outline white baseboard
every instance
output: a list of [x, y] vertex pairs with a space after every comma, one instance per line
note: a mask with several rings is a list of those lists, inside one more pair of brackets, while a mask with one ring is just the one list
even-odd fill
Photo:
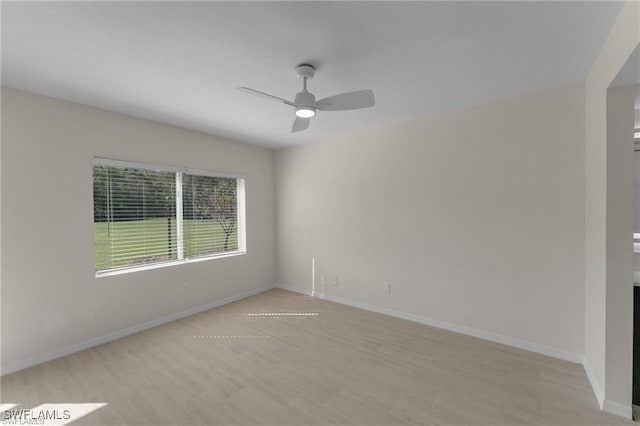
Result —
[[586, 359], [583, 362], [583, 366], [587, 375], [587, 376], [597, 400], [600, 408], [602, 411], [604, 408], [604, 393], [602, 388], [599, 382], [590, 367]]
[[78, 352], [128, 335], [154, 327], [207, 310], [239, 300], [270, 290], [275, 286], [264, 286], [238, 295], [229, 297], [203, 305], [180, 312], [142, 323], [138, 325], [104, 335], [71, 345], [51, 352], [26, 359], [0, 368], [0, 376], [5, 375], [33, 366]]
[[625, 405], [614, 402], [608, 400], [604, 400], [603, 407], [602, 406], [603, 411], [631, 420], [632, 418], [632, 409], [631, 405]]
[[601, 410], [627, 419], [632, 419], [632, 405], [625, 405], [605, 399], [603, 390], [601, 386], [590, 367], [586, 359], [584, 360], [583, 365], [588, 378]]
[[[334, 302], [392, 316], [459, 333], [529, 351], [556, 358], [575, 363], [582, 364], [583, 360], [583, 356], [578, 354], [567, 352], [553, 348], [540, 345], [468, 327], [437, 320], [413, 314], [406, 313], [363, 303], [326, 294], [322, 294], [321, 298]], [[279, 284], [275, 287], [307, 295], [312, 295], [310, 290]]]

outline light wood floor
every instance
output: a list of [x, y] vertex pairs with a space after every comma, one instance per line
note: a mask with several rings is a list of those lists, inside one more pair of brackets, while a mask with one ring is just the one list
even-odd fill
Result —
[[19, 403], [21, 408], [32, 408], [44, 403], [107, 403], [72, 424], [222, 425], [226, 424], [317, 425], [327, 424], [350, 425], [611, 425], [623, 423], [623, 419], [600, 412], [582, 366], [454, 333], [281, 290], [274, 290], [3, 377], [1, 385], [3, 403]]

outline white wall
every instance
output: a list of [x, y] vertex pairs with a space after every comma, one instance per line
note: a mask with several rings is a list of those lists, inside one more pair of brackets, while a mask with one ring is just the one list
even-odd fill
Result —
[[[640, 151], [634, 151], [634, 192], [633, 209], [634, 233], [640, 233]], [[634, 283], [640, 284], [640, 251], [636, 251], [634, 246]]]
[[[634, 160], [633, 161], [634, 170], [633, 187], [634, 201], [633, 206], [633, 230], [634, 234], [640, 233], [640, 150], [640, 144], [635, 144], [635, 149], [633, 155]], [[640, 250], [636, 249], [637, 243], [634, 245], [633, 266], [633, 282], [640, 285]], [[638, 103], [640, 100], [640, 83], [636, 87], [636, 100], [634, 103], [634, 116], [633, 125], [634, 129], [640, 128], [640, 111]]]
[[612, 345], [607, 342], [606, 357], [606, 373], [605, 392], [606, 400], [616, 402], [631, 408], [632, 390], [633, 317], [633, 207], [634, 157], [633, 152], [634, 100], [635, 90], [632, 85], [608, 90], [607, 99], [607, 252], [606, 275], [607, 282], [606, 311], [606, 332], [607, 340], [617, 342]]
[[[268, 286], [273, 286], [275, 276], [274, 151], [219, 139], [214, 137], [7, 88], [2, 88], [2, 265], [2, 368], [8, 370], [31, 358], [168, 315]], [[246, 176], [247, 218], [247, 255], [243, 255], [95, 279], [93, 252], [92, 159], [96, 156], [241, 174]], [[180, 290], [183, 283], [189, 284], [189, 292], [184, 296]]]
[[[314, 258], [316, 290], [329, 295], [465, 327], [531, 344], [532, 348], [580, 361], [584, 348], [584, 87], [580, 84], [369, 131], [316, 144], [276, 151], [278, 284], [310, 292]], [[384, 295], [383, 283], [392, 283], [391, 295]], [[338, 287], [331, 284], [334, 276], [338, 276]]]
[[[597, 397], [603, 406], [605, 399], [605, 388], [610, 389], [606, 384], [606, 358], [607, 346], [614, 346], [618, 343], [607, 334], [607, 316], [612, 315], [619, 315], [623, 318], [629, 317], [629, 307], [625, 304], [618, 306], [611, 301], [606, 301], [609, 296], [607, 289], [607, 232], [608, 220], [615, 220], [615, 216], [607, 219], [607, 169], [621, 166], [613, 162], [607, 162], [607, 90], [640, 41], [639, 21], [640, 3], [630, 0], [623, 6], [615, 23], [586, 79], [585, 89], [585, 265], [586, 308], [585, 327], [585, 366]], [[630, 414], [630, 401], [616, 401], [626, 410], [626, 414]], [[613, 312], [607, 312], [608, 307], [614, 308]], [[622, 343], [622, 348], [626, 347], [626, 343]], [[629, 340], [631, 335], [623, 338]], [[622, 374], [632, 374], [628, 371]], [[626, 366], [619, 366], [626, 370]], [[611, 369], [616, 367], [610, 364]]]

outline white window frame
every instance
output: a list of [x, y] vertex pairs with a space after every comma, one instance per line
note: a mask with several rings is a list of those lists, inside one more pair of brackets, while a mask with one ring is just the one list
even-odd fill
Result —
[[[93, 158], [92, 167], [99, 165], [106, 166], [145, 169], [154, 171], [175, 173], [176, 181], [176, 216], [177, 260], [173, 260], [145, 265], [125, 266], [95, 272], [97, 278], [166, 267], [242, 255], [246, 255], [246, 213], [245, 176], [237, 174], [214, 172], [197, 169], [119, 160], [97, 157]], [[237, 227], [238, 249], [233, 251], [190, 258], [184, 258], [183, 225], [183, 207], [182, 180], [183, 174], [213, 177], [232, 178], [236, 179], [237, 185], [236, 197], [237, 205]]]

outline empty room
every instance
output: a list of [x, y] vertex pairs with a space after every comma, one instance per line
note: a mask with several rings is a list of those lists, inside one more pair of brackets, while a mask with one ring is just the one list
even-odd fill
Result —
[[632, 423], [640, 408], [640, 1], [217, 2], [1, 1], [0, 290], [0, 425], [614, 425]]

